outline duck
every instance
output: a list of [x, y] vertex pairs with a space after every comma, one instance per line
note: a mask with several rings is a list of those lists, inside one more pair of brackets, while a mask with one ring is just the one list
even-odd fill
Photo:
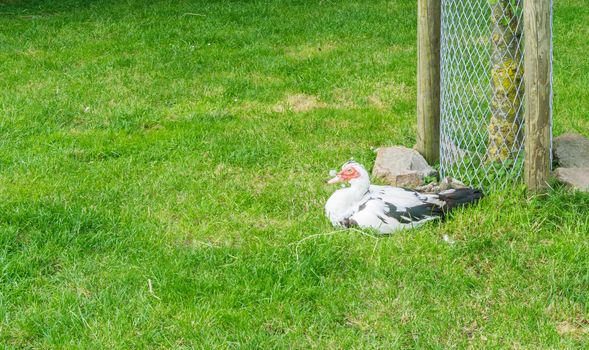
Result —
[[452, 209], [474, 203], [483, 197], [482, 191], [471, 188], [451, 189], [435, 193], [422, 193], [415, 190], [391, 186], [372, 185], [369, 175], [364, 166], [354, 161], [349, 161], [343, 165], [333, 178], [327, 181], [328, 185], [342, 183], [349, 185], [337, 190], [330, 196], [325, 205], [325, 214], [333, 226], [337, 228], [351, 228], [372, 229], [383, 234], [389, 234], [401, 230], [420, 226], [427, 222], [444, 218]]

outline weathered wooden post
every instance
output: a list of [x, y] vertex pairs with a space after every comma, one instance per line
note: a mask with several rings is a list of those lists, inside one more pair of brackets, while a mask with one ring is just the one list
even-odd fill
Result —
[[524, 2], [524, 27], [525, 35], [524, 76], [526, 96], [525, 107], [525, 121], [526, 133], [524, 178], [529, 190], [536, 191], [546, 187], [551, 165], [551, 140], [552, 60], [552, 0], [529, 0]]
[[427, 160], [431, 164], [439, 160], [440, 140], [440, 40], [441, 18], [441, 0], [418, 0], [418, 26], [417, 30], [418, 36], [417, 103], [417, 149]]

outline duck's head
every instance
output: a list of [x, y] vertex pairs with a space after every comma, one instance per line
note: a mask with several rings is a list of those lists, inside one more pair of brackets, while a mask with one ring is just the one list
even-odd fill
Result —
[[361, 184], [370, 183], [370, 178], [368, 173], [364, 167], [360, 164], [354, 161], [349, 161], [343, 165], [340, 172], [336, 173], [335, 177], [331, 179], [326, 183], [333, 184], [341, 182], [348, 182], [352, 185], [357, 184]]

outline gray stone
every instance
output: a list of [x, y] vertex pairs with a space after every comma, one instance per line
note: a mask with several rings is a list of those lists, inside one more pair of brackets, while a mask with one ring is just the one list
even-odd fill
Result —
[[562, 168], [562, 167], [555, 170], [554, 174], [559, 181], [569, 186], [571, 186], [582, 191], [589, 192], [589, 167], [575, 168]]
[[430, 193], [436, 193], [447, 190], [452, 189], [457, 189], [466, 188], [467, 186], [463, 183], [451, 177], [446, 177], [439, 182], [433, 182], [425, 185], [419, 186], [415, 189], [421, 192]]
[[440, 190], [442, 191], [450, 189], [460, 189], [468, 187], [463, 183], [462, 182], [451, 177], [445, 177], [440, 183]]
[[558, 163], [560, 167], [566, 168], [589, 167], [589, 141], [581, 135], [572, 133], [567, 133], [555, 138], [553, 144], [553, 150], [554, 160]]
[[427, 164], [426, 160], [415, 150], [399, 146], [380, 148], [377, 153], [376, 161], [373, 170], [373, 176], [383, 178], [390, 184], [394, 186], [413, 188], [424, 184], [424, 178], [428, 176], [437, 176], [437, 171]]
[[419, 186], [416, 187], [415, 190], [426, 193], [436, 193], [440, 192], [440, 187], [438, 183], [436, 182], [431, 182], [431, 183]]

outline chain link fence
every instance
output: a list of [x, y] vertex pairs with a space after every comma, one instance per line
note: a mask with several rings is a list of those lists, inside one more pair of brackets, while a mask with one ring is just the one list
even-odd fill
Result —
[[524, 153], [525, 130], [523, 108], [525, 98], [523, 72], [524, 63], [523, 40], [523, 0], [442, 0], [441, 57], [441, 95], [440, 162], [441, 171], [444, 176], [451, 176], [483, 189], [500, 188], [517, 181], [522, 173]]

